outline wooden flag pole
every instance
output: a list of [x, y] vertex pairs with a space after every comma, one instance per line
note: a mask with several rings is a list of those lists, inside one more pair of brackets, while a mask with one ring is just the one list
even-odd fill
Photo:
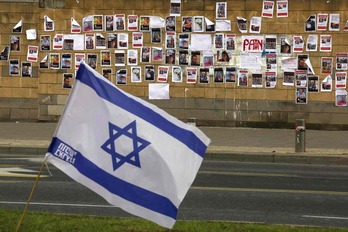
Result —
[[34, 191], [40, 178], [42, 172], [46, 162], [47, 157], [46, 159], [46, 156], [41, 166], [37, 177], [35, 181], [30, 194], [27, 202], [24, 209], [20, 219], [18, 223], [16, 228], [16, 232], [18, 232], [23, 219], [25, 215], [30, 203], [33, 196]]

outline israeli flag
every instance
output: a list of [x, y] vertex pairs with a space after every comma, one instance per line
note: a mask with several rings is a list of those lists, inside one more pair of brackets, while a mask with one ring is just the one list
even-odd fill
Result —
[[76, 181], [86, 186], [103, 197], [111, 204], [117, 206], [130, 213], [149, 220], [168, 228], [172, 228], [176, 220], [178, 208], [190, 187], [201, 165], [205, 152], [210, 141], [198, 128], [184, 123], [173, 117], [157, 107], [131, 95], [119, 89], [86, 64], [82, 63], [77, 73], [75, 83], [46, 155], [47, 160]]

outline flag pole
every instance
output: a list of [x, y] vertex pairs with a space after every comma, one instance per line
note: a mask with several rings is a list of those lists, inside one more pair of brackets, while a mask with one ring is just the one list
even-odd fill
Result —
[[16, 232], [18, 232], [23, 219], [29, 206], [31, 200], [33, 196], [34, 191], [40, 178], [42, 172], [46, 162], [47, 157], [45, 157], [45, 159], [43, 161], [38, 174], [33, 186], [27, 202], [24, 209], [20, 219], [18, 222], [16, 229]]

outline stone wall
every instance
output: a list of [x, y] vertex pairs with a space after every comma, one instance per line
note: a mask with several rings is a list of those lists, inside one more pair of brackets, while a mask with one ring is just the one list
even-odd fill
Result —
[[[293, 127], [295, 119], [300, 118], [306, 119], [308, 127], [324, 129], [348, 129], [347, 107], [335, 107], [335, 91], [329, 92], [309, 93], [307, 104], [299, 105], [295, 103], [295, 86], [283, 86], [283, 77], [280, 67], [280, 61], [285, 58], [296, 57], [297, 53], [287, 56], [278, 53], [278, 79], [276, 88], [252, 88], [249, 76], [249, 87], [239, 87], [235, 84], [229, 83], [215, 83], [211, 80], [209, 84], [188, 84], [185, 80], [181, 83], [173, 83], [169, 75], [170, 91], [171, 100], [156, 100], [151, 102], [182, 120], [190, 118], [197, 118], [197, 125], [279, 127]], [[14, 34], [11, 30], [19, 20], [23, 18], [23, 31], [20, 35], [22, 39], [21, 51], [11, 53], [10, 58], [26, 62], [27, 50], [27, 45], [40, 45], [40, 35], [50, 35], [52, 40], [55, 34], [70, 34], [70, 21], [72, 16], [82, 26], [82, 18], [91, 15], [108, 15], [116, 13], [142, 15], [152, 15], [164, 18], [169, 16], [170, 0], [156, 0], [150, 1], [140, 0], [99, 0], [73, 0], [69, 1], [52, 0], [48, 1], [28, 2], [23, 3], [5, 2], [0, 2], [0, 26], [1, 30], [0, 43], [1, 49], [9, 45], [9, 36]], [[0, 62], [0, 120], [27, 120], [54, 121], [58, 120], [62, 112], [70, 90], [62, 88], [62, 75], [67, 72], [75, 74], [75, 69], [38, 69], [39, 62], [33, 62], [33, 77], [29, 78], [9, 76], [9, 62]], [[289, 0], [289, 17], [283, 18], [262, 18], [262, 26], [261, 35], [278, 35], [277, 52], [280, 47], [280, 36], [301, 35], [306, 40], [309, 34], [332, 34], [333, 46], [331, 52], [303, 52], [298, 54], [308, 54], [315, 71], [321, 81], [327, 76], [320, 73], [321, 57], [331, 57], [335, 60], [337, 52], [348, 52], [348, 43], [343, 28], [348, 17], [348, 2], [332, 0], [328, 4], [326, 0]], [[242, 35], [251, 35], [239, 33], [236, 16], [240, 16], [249, 20], [254, 16], [261, 16], [262, 0], [232, 0], [226, 1], [228, 6], [227, 17], [232, 23], [231, 33], [235, 33], [237, 37], [237, 50], [233, 55], [232, 65], [238, 66], [239, 60], [239, 52]], [[339, 32], [329, 31], [308, 33], [304, 31], [304, 23], [310, 15], [319, 13], [339, 13], [341, 17], [341, 28]], [[204, 16], [215, 22], [215, 13], [216, 1], [210, 0], [182, 0], [181, 16]], [[132, 83], [128, 77], [127, 85], [119, 87], [131, 94], [148, 100], [148, 82]], [[55, 28], [53, 32], [44, 31], [43, 25], [45, 14], [55, 21]], [[33, 41], [26, 40], [25, 29], [37, 29], [38, 39]], [[40, 51], [38, 61], [42, 60], [48, 53], [71, 53], [73, 58], [75, 51], [55, 50], [49, 51]], [[151, 44], [150, 32], [144, 32], [144, 46], [161, 46], [165, 50], [164, 44]], [[103, 68], [100, 64], [100, 49], [84, 51], [76, 51], [76, 53], [93, 53], [98, 54], [99, 63], [96, 71], [101, 73]], [[177, 25], [176, 34], [181, 33], [181, 17], [177, 17], [176, 21]], [[114, 84], [116, 72], [119, 68], [111, 65], [112, 72]], [[131, 32], [129, 32], [129, 49], [133, 49], [131, 43]], [[164, 63], [154, 62], [155, 70]], [[149, 64], [139, 63], [142, 68]], [[99, 32], [106, 37], [108, 32]], [[164, 28], [161, 35], [165, 38]], [[127, 67], [129, 74], [131, 67]]]

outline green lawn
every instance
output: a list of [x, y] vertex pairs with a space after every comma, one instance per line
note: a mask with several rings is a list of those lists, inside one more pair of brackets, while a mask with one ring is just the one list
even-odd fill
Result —
[[[55, 231], [65, 231], [69, 232], [74, 231], [112, 232], [110, 231], [133, 232], [155, 232], [170, 231], [177, 232], [181, 231], [196, 232], [231, 232], [229, 231], [238, 232], [256, 231], [273, 232], [271, 231], [292, 232], [317, 232], [340, 231], [348, 231], [348, 229], [326, 228], [301, 227], [297, 226], [275, 225], [223, 222], [185, 221], [178, 221], [172, 230], [165, 229], [155, 224], [142, 219], [126, 218], [119, 219], [117, 218], [89, 216], [45, 213], [31, 212], [29, 211], [25, 216], [20, 227], [19, 231], [28, 232], [42, 231], [46, 232]], [[12, 210], [0, 209], [0, 232], [8, 232], [15, 231], [18, 222], [22, 212]]]

